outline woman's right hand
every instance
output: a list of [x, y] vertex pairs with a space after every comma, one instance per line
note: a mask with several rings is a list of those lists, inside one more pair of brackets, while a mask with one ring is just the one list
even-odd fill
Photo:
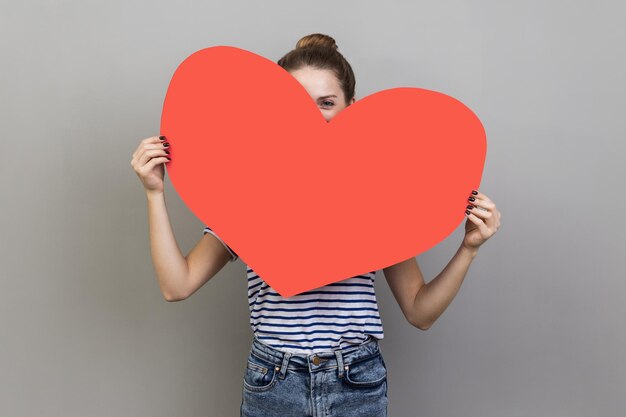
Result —
[[154, 192], [163, 192], [164, 165], [163, 164], [170, 161], [168, 149], [169, 145], [164, 136], [154, 136], [142, 140], [133, 154], [130, 164], [140, 179], [147, 193]]

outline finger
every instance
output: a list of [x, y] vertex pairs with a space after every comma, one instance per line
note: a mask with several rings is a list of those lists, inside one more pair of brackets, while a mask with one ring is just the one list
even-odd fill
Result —
[[468, 204], [471, 204], [476, 206], [484, 210], [491, 210], [495, 209], [495, 204], [489, 200], [482, 199], [477, 196], [472, 196], [468, 198]]
[[140, 169], [153, 157], [158, 156], [165, 156], [169, 154], [165, 150], [165, 146], [158, 144], [142, 144], [138, 150], [136, 154], [131, 161], [131, 165], [133, 168]]
[[486, 195], [477, 190], [472, 190], [472, 191], [470, 194], [471, 196], [479, 198], [483, 200], [490, 201], [492, 201]]
[[153, 159], [162, 157], [169, 158], [169, 151], [168, 151], [164, 149], [152, 149], [154, 150], [149, 150], [145, 152], [140, 160], [139, 159], [140, 166], [143, 166]]
[[160, 143], [148, 144], [144, 144], [142, 153], [138, 156], [138, 163], [142, 166], [146, 164], [152, 157], [157, 156], [169, 155], [169, 144], [166, 142], [162, 142]]
[[168, 158], [164, 157], [158, 157], [154, 158], [151, 158], [146, 165], [141, 168], [142, 173], [146, 173], [153, 169], [157, 164], [166, 163], [171, 161]]
[[478, 217], [470, 211], [470, 214], [466, 214], [466, 217], [475, 224], [477, 225], [480, 231], [483, 236], [488, 234], [489, 230], [485, 223], [482, 219]]
[[491, 220], [495, 218], [495, 217], [491, 211], [476, 206], [472, 206], [471, 204], [467, 206], [467, 210], [469, 211], [476, 216], [482, 219]]
[[[133, 154], [133, 158], [138, 157], [142, 152], [143, 146], [149, 144], [153, 144], [162, 142], [166, 141], [166, 140], [165, 136], [151, 136], [153, 137], [146, 138], [140, 141], [139, 145], [138, 146]], [[163, 140], [159, 139], [163, 137]]]
[[[146, 138], [141, 141], [137, 147], [133, 156], [139, 156], [144, 148], [145, 144], [146, 145], [156, 144], [161, 142], [165, 142], [165, 138], [165, 136], [151, 136], [148, 138]], [[163, 141], [159, 138], [164, 138]]]

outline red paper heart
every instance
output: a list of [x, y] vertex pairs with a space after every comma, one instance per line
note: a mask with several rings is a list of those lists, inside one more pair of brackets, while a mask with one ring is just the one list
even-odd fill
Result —
[[384, 90], [358, 100], [327, 123], [317, 106], [300, 83], [274, 62], [245, 50], [229, 46], [216, 46], [195, 52], [182, 62], [173, 75], [164, 101], [160, 133], [170, 141], [171, 161], [166, 166], [173, 185], [190, 210], [209, 226], [258, 274], [276, 291], [286, 297], [397, 263], [426, 251], [451, 234], [464, 218], [468, 195], [479, 186], [486, 154], [486, 139], [483, 127], [476, 115], [460, 101], [444, 94], [419, 88], [403, 87]]

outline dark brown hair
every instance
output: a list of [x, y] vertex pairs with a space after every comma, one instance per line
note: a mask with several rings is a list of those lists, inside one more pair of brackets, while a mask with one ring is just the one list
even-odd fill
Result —
[[327, 35], [319, 33], [314, 33], [303, 37], [296, 43], [296, 48], [290, 51], [277, 61], [278, 65], [289, 71], [297, 70], [303, 67], [310, 66], [317, 69], [327, 69], [333, 71], [339, 82], [345, 96], [346, 105], [349, 105], [350, 100], [354, 97], [356, 80], [351, 66], [340, 52], [334, 39]]

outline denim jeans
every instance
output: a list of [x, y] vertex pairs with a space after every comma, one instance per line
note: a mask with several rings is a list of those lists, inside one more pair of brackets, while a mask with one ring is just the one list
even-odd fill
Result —
[[340, 350], [320, 352], [316, 354], [302, 355], [280, 351], [262, 342], [255, 336], [253, 340], [243, 379], [243, 393], [240, 413], [240, 417], [386, 417], [388, 400], [387, 395], [387, 369], [378, 345], [378, 340], [372, 337], [362, 344]]

